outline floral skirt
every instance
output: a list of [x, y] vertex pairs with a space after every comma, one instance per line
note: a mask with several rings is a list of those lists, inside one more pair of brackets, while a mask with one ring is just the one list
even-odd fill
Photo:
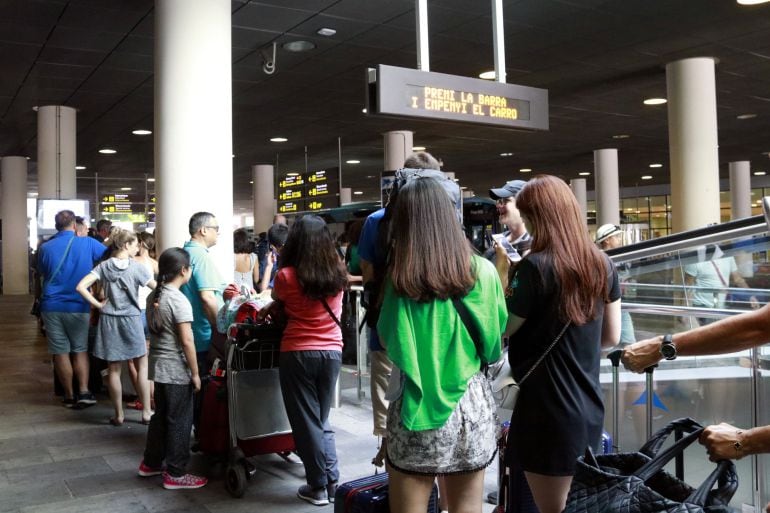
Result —
[[492, 462], [496, 454], [499, 425], [492, 393], [487, 378], [481, 373], [477, 373], [469, 380], [467, 390], [444, 425], [437, 429], [414, 431], [406, 430], [401, 421], [401, 398], [391, 402], [388, 409], [387, 426], [387, 463], [398, 471], [410, 474], [435, 475], [445, 475], [469, 473], [483, 469]]

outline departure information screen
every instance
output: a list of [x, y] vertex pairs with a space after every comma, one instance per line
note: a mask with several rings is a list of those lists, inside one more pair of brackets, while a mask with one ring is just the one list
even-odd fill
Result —
[[367, 107], [369, 113], [389, 116], [422, 118], [483, 124], [511, 128], [535, 130], [548, 130], [548, 90], [523, 86], [384, 65], [368, 69]]
[[316, 211], [339, 206], [339, 175], [337, 167], [330, 169], [313, 171], [305, 173], [288, 173], [279, 179], [277, 186], [278, 213], [294, 213]]

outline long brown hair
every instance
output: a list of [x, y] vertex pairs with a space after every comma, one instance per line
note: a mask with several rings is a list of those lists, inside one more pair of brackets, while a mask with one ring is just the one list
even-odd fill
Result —
[[605, 302], [610, 301], [607, 283], [608, 264], [604, 256], [591, 240], [582, 219], [582, 212], [572, 191], [562, 179], [548, 175], [539, 175], [528, 181], [517, 197], [516, 204], [522, 216], [532, 229], [531, 253], [542, 253], [551, 264], [561, 300], [559, 311], [563, 321], [570, 320], [579, 326], [595, 318], [597, 312], [596, 303], [600, 298]]
[[469, 243], [464, 235], [453, 204], [443, 187], [434, 178], [415, 178], [406, 183], [399, 191], [390, 228], [390, 238], [392, 242], [390, 253], [389, 274], [396, 293], [418, 301], [464, 296], [475, 284], [475, 276], [471, 264], [471, 251]]
[[347, 269], [336, 251], [333, 239], [324, 220], [316, 215], [306, 215], [296, 221], [289, 231], [288, 236], [279, 256], [279, 262], [282, 267], [295, 267], [298, 281], [306, 295], [314, 299], [320, 299], [336, 295], [347, 285]]

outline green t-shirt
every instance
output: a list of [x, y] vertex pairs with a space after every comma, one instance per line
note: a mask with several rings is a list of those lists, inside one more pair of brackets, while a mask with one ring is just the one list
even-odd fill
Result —
[[184, 248], [190, 255], [192, 274], [188, 283], [179, 288], [192, 305], [194, 319], [192, 324], [192, 328], [196, 350], [198, 352], [207, 351], [210, 345], [212, 328], [205, 314], [199, 292], [209, 290], [214, 292], [218, 303], [218, 309], [222, 307], [223, 301], [222, 293], [226, 284], [207, 248], [197, 242], [190, 240], [185, 243]]
[[405, 377], [401, 411], [403, 426], [412, 431], [436, 429], [444, 425], [465, 392], [468, 380], [480, 369], [481, 361], [494, 362], [501, 355], [501, 336], [507, 320], [507, 313], [502, 289], [498, 275], [493, 265], [482, 258], [473, 256], [473, 264], [477, 277], [476, 284], [463, 300], [473, 320], [479, 327], [482, 351], [481, 359], [471, 338], [451, 300], [435, 300], [428, 302], [419, 302], [396, 295], [391, 283], [386, 283], [383, 303], [377, 329], [389, 356]]

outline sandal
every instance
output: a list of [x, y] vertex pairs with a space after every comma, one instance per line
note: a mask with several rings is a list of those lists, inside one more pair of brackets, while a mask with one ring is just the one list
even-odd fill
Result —
[[137, 399], [137, 400], [130, 402], [126, 403], [126, 407], [132, 409], [138, 410], [139, 411], [143, 410], [143, 405], [141, 401]]
[[112, 416], [109, 420], [109, 422], [112, 426], [117, 427], [121, 427], [123, 424], [123, 420], [118, 420], [117, 418], [113, 417]]
[[138, 421], [138, 422], [143, 425], [149, 425], [151, 421], [151, 419], [145, 419], [143, 418]]

